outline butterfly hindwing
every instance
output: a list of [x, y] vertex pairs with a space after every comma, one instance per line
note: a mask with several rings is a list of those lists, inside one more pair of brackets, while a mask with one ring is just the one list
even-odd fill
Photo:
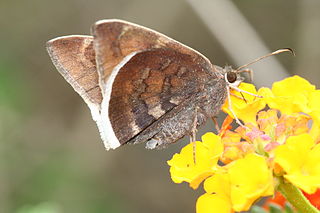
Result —
[[154, 123], [159, 121], [167, 113], [183, 103], [187, 101], [192, 102], [192, 96], [202, 91], [208, 79], [215, 77], [213, 72], [208, 67], [203, 58], [196, 55], [191, 55], [185, 54], [170, 48], [157, 48], [137, 53], [126, 63], [119, 69], [114, 79], [110, 78], [107, 84], [112, 85], [112, 89], [107, 88], [105, 97], [110, 97], [109, 102], [102, 103], [102, 119], [108, 117], [116, 138], [118, 139], [120, 144], [126, 143]]

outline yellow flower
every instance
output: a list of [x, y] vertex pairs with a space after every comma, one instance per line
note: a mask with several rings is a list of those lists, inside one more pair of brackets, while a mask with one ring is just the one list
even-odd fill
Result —
[[235, 160], [242, 158], [249, 153], [253, 153], [255, 151], [253, 146], [249, 143], [246, 141], [241, 141], [241, 135], [238, 133], [231, 131], [227, 130], [222, 137], [222, 141], [224, 145], [224, 151], [220, 159], [224, 164], [227, 164]]
[[198, 198], [196, 206], [196, 212], [199, 213], [229, 213], [233, 212], [231, 206], [230, 202], [228, 202], [228, 200], [218, 194], [206, 194], [208, 193], [204, 194]]
[[240, 147], [235, 144], [232, 146], [233, 145], [225, 147], [225, 149], [223, 153], [223, 155], [220, 160], [225, 164], [227, 164], [242, 157], [243, 153]]
[[320, 144], [316, 145], [312, 137], [308, 134], [303, 134], [296, 136], [292, 136], [288, 138], [285, 144], [278, 146], [275, 150], [275, 157], [274, 162], [280, 165], [285, 172], [284, 177], [293, 184], [300, 188], [309, 194], [313, 194], [320, 185]]
[[[310, 134], [315, 141], [319, 143], [320, 139], [320, 122], [317, 118], [316, 120], [313, 120], [312, 127], [310, 131]], [[320, 112], [319, 114], [317, 113], [312, 113], [311, 116], [316, 116], [320, 118]]]
[[311, 112], [308, 114], [312, 117], [313, 121], [313, 122], [312, 126], [310, 135], [311, 134], [315, 141], [319, 142], [320, 140], [320, 90], [317, 90], [309, 94], [309, 107]]
[[257, 115], [257, 122], [260, 130], [263, 131], [273, 139], [274, 139], [275, 127], [275, 125], [278, 121], [279, 120], [278, 115], [278, 110], [270, 109], [271, 110], [264, 111], [260, 111]]
[[[257, 92], [253, 84], [241, 83], [239, 87], [241, 89], [257, 95], [262, 96], [262, 99], [246, 93], [231, 90], [231, 105], [234, 112], [237, 117], [247, 124], [249, 123], [256, 124], [256, 114], [267, 105], [272, 109], [280, 110], [282, 114], [290, 115], [294, 113], [300, 113], [302, 112], [311, 115], [320, 125], [320, 90], [316, 90], [314, 85], [311, 84], [306, 80], [298, 76], [293, 76], [274, 83], [271, 90], [268, 88], [260, 88]], [[234, 117], [229, 108], [228, 100], [227, 100], [221, 109], [232, 117]]]
[[310, 84], [308, 81], [298, 76], [293, 76], [278, 82], [275, 82], [272, 87], [272, 94], [267, 99], [267, 103], [269, 107], [274, 109], [278, 109], [284, 114], [290, 114], [299, 112], [303, 112], [308, 113], [310, 110], [308, 106], [308, 100], [309, 94], [315, 91], [315, 86]]
[[309, 115], [313, 118], [313, 123], [310, 134], [316, 141], [320, 141], [320, 90], [316, 90], [314, 85], [311, 84], [306, 80], [298, 76], [292, 76], [281, 81], [273, 83], [272, 92], [268, 93], [264, 97], [269, 107], [271, 108], [280, 110], [282, 114], [292, 115], [294, 113], [304, 113]]
[[302, 77], [295, 75], [296, 76], [289, 77], [281, 81], [275, 82], [272, 87], [272, 90], [273, 94], [279, 97], [282, 96], [293, 96], [303, 94], [301, 95], [308, 96], [309, 93], [315, 90], [315, 86], [311, 84], [305, 79], [302, 78]]
[[275, 130], [275, 136], [277, 141], [281, 144], [283, 144], [288, 137], [289, 136], [293, 136], [298, 135], [309, 132], [308, 122], [310, 119], [310, 117], [306, 115], [299, 113], [294, 113], [290, 115], [288, 115], [284, 114], [280, 117]]
[[[243, 92], [241, 93], [237, 91], [232, 90], [231, 93], [231, 105], [232, 109], [237, 117], [237, 118], [241, 119], [244, 123], [251, 123], [255, 124], [256, 120], [256, 116], [257, 112], [264, 108], [266, 104], [263, 98], [260, 98]], [[243, 90], [254, 94], [261, 95], [261, 92], [257, 92], [254, 85], [252, 84], [245, 83], [241, 83], [239, 87], [239, 88]], [[232, 117], [234, 117], [229, 108], [229, 105], [227, 100], [221, 109]]]
[[[201, 137], [203, 142], [197, 141], [195, 145], [195, 150], [194, 149], [194, 145], [195, 144], [191, 143], [184, 147], [179, 154], [175, 154], [172, 159], [167, 162], [170, 167], [170, 171], [172, 180], [176, 183], [180, 183], [184, 181], [189, 183], [192, 188], [196, 189], [203, 180], [208, 177], [212, 175], [216, 169], [218, 160], [220, 156], [223, 151], [223, 146], [220, 137], [212, 133], [207, 133]], [[194, 150], [196, 155], [194, 157]]]
[[[308, 107], [309, 107], [311, 111], [318, 112], [320, 112], [320, 90], [316, 90], [312, 92], [310, 92], [308, 97], [309, 97]], [[320, 119], [319, 117], [315, 117], [315, 119]]]
[[260, 129], [262, 131], [272, 139], [270, 140], [279, 144], [283, 144], [288, 137], [289, 136], [297, 135], [309, 132], [308, 123], [310, 117], [306, 115], [299, 113], [294, 113], [290, 115], [283, 114], [278, 118], [278, 110], [272, 109], [266, 111], [262, 111], [258, 113], [258, 117], [257, 122]]
[[228, 170], [231, 186], [231, 198], [234, 211], [244, 211], [249, 210], [252, 204], [260, 197], [272, 195], [274, 191], [273, 184], [273, 178], [271, 170], [269, 169], [265, 158], [256, 154], [248, 154], [245, 158], [237, 160], [230, 164]]
[[215, 212], [224, 213], [228, 213], [232, 212], [232, 205], [230, 197], [230, 185], [229, 176], [226, 170], [222, 168], [220, 168], [214, 175], [210, 177], [204, 182], [204, 186], [206, 193], [199, 197], [197, 201], [196, 207], [197, 213], [210, 213]]
[[249, 154], [242, 158], [233, 162], [224, 167], [220, 167], [218, 171], [212, 176], [206, 179], [204, 186], [206, 193], [199, 198], [197, 202], [197, 213], [213, 212], [217, 212], [221, 213], [235, 211], [244, 211], [249, 210], [252, 204], [259, 198], [265, 196], [273, 195], [273, 179], [271, 170], [269, 169], [265, 158], [255, 154]]
[[[196, 155], [194, 159], [194, 148], [191, 143], [185, 147], [169, 161], [172, 180], [177, 183], [188, 182], [192, 188], [196, 189], [203, 180], [206, 193], [198, 198], [196, 208], [198, 213], [206, 213], [213, 212], [226, 213], [244, 211], [248, 211], [255, 201], [262, 197], [272, 195], [274, 191], [273, 175], [283, 177], [292, 184], [309, 194], [314, 193], [320, 186], [320, 90], [316, 90], [315, 86], [299, 76], [294, 76], [272, 84], [272, 89], [262, 88], [257, 91], [252, 84], [241, 83], [239, 88], [262, 97], [262, 98], [242, 92], [231, 90], [231, 109], [227, 100], [222, 109], [228, 114], [223, 124], [218, 136], [211, 133], [204, 135], [201, 142], [196, 142]], [[244, 123], [232, 131], [232, 124], [235, 115]], [[219, 159], [223, 166], [217, 165]], [[235, 114], [230, 113], [232, 108]], [[267, 105], [269, 109], [265, 110]]]
[[[225, 147], [225, 151], [231, 151], [227, 148], [234, 145], [238, 142], [237, 144], [242, 144], [241, 152], [238, 155], [242, 153], [242, 158], [244, 155], [254, 151], [262, 155], [267, 155], [272, 158], [272, 150], [279, 145], [285, 143], [286, 139], [290, 136], [298, 135], [304, 133], [309, 133], [310, 129], [309, 130], [308, 124], [310, 117], [306, 115], [299, 113], [294, 113], [290, 115], [283, 114], [278, 118], [279, 111], [274, 109], [270, 109], [266, 111], [260, 111], [257, 115], [256, 127], [252, 123], [246, 124], [245, 123], [246, 127], [239, 126], [234, 132], [229, 130], [225, 132], [222, 137]], [[223, 153], [223, 162], [229, 162], [224, 160], [228, 155], [236, 156], [233, 148], [231, 153]], [[247, 148], [245, 149], [248, 151], [244, 151], [244, 144]], [[248, 150], [250, 143], [252, 147]], [[229, 158], [230, 159], [238, 159], [236, 158]]]

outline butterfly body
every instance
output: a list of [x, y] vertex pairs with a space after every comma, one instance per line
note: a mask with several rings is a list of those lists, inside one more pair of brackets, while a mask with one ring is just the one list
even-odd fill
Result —
[[204, 123], [208, 117], [213, 117], [218, 113], [227, 96], [227, 83], [225, 79], [225, 70], [217, 66], [212, 65], [209, 60], [196, 51], [157, 32], [137, 25], [119, 20], [104, 20], [96, 23], [92, 29], [93, 36], [65, 36], [50, 40], [47, 44], [48, 52], [58, 70], [71, 85], [80, 95], [88, 105], [97, 124], [106, 149], [113, 148], [130, 143], [147, 142], [147, 148], [163, 147], [168, 144], [175, 142], [184, 136], [190, 134], [195, 120], [198, 126]]

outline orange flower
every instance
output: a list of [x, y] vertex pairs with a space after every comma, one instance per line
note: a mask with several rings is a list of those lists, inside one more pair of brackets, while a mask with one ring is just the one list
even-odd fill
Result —
[[311, 194], [306, 194], [308, 193], [304, 192], [303, 193], [307, 198], [313, 206], [314, 206], [318, 209], [320, 210], [320, 189], [318, 189], [315, 193]]
[[285, 197], [279, 192], [276, 192], [274, 197], [268, 198], [264, 204], [263, 203], [263, 208], [267, 210], [269, 210], [269, 208], [270, 204], [274, 204], [278, 205], [282, 207], [284, 207], [286, 203], [287, 202]]

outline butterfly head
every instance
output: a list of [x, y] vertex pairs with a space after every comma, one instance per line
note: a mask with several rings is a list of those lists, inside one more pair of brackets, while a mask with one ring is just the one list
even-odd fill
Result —
[[224, 76], [225, 80], [229, 86], [230, 85], [237, 87], [238, 85], [239, 87], [239, 85], [244, 79], [245, 78], [241, 77], [239, 72], [236, 72], [238, 71], [231, 68], [233, 67], [229, 66], [225, 66], [223, 70], [224, 70]]
[[250, 79], [252, 82], [252, 70], [248, 69], [243, 69], [265, 58], [285, 52], [290, 52], [294, 55], [295, 55], [294, 51], [292, 49], [288, 48], [282, 48], [284, 49], [279, 49], [273, 52], [260, 57], [252, 61], [251, 62], [241, 66], [235, 70], [230, 66], [225, 66], [225, 68], [223, 68], [223, 73], [226, 81], [230, 87], [237, 87], [244, 79], [244, 78], [240, 76], [240, 73], [246, 72], [250, 74]]

